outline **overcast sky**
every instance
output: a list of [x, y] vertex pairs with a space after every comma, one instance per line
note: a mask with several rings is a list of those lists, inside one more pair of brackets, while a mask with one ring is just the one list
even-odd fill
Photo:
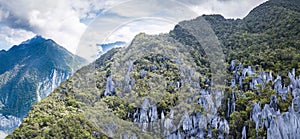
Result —
[[190, 19], [203, 14], [221, 14], [227, 18], [243, 18], [256, 6], [267, 0], [0, 0], [0, 49], [9, 49], [10, 47], [35, 36], [36, 34], [41, 35], [46, 38], [52, 39], [75, 54], [78, 49], [78, 45], [93, 45], [117, 41], [122, 41], [129, 42], [138, 32], [145, 32], [151, 34], [157, 34], [163, 32], [167, 32], [173, 28], [176, 22], [187, 19]]

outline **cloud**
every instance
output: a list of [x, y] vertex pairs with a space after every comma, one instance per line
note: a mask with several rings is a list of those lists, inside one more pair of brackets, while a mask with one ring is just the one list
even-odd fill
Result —
[[98, 51], [101, 51], [101, 47], [97, 46], [97, 44], [102, 44], [113, 43], [117, 41], [122, 41], [128, 43], [126, 44], [130, 44], [131, 40], [138, 34], [142, 32], [148, 34], [153, 35], [155, 34], [166, 33], [173, 29], [175, 24], [174, 22], [169, 22], [164, 20], [144, 19], [142, 20], [138, 20], [131, 22], [126, 23], [121, 25], [116, 28], [110, 30], [104, 31], [97, 30], [98, 26], [89, 27], [88, 31], [85, 32], [81, 39], [81, 41], [77, 49], [76, 54], [87, 59], [87, 60], [92, 61], [98, 56]]
[[142, 32], [152, 35], [161, 33], [165, 33], [168, 32], [174, 28], [174, 24], [169, 22], [165, 21], [147, 19], [145, 20], [139, 20], [131, 23], [125, 24], [126, 25], [120, 27], [109, 36], [105, 39], [104, 43], [112, 43], [116, 41], [116, 40], [123, 41], [128, 43], [138, 34]]
[[[38, 34], [48, 38], [54, 39], [58, 43], [64, 46], [71, 51], [74, 45], [76, 45], [76, 41], [80, 35], [86, 27], [84, 24], [80, 23], [78, 15], [72, 8], [69, 2], [62, 0], [61, 2], [49, 0], [40, 1], [22, 0], [16, 0], [12, 1], [1, 1], [2, 8], [1, 12], [8, 13], [8, 16], [2, 18], [1, 22], [11, 30], [18, 30], [19, 35], [10, 36], [13, 40], [25, 39], [30, 39], [24, 37], [29, 37], [32, 35], [25, 35], [29, 32], [34, 34]], [[12, 45], [14, 45], [20, 41], [7, 41]]]
[[[38, 34], [48, 38], [52, 39], [72, 52], [75, 53], [84, 48], [77, 48], [77, 44], [86, 44], [79, 47], [91, 47], [97, 43], [102, 43], [109, 35], [108, 42], [130, 39], [136, 34], [141, 31], [149, 33], [154, 32], [166, 32], [179, 21], [193, 18], [199, 15], [206, 14], [219, 13], [230, 18], [239, 18], [243, 17], [254, 7], [266, 0], [190, 0], [151, 0], [147, 1], [139, 0], [8, 0], [0, 0], [0, 26], [7, 28], [1, 32], [0, 48], [7, 48], [11, 45], [18, 44], [22, 39], [26, 40], [34, 34]], [[161, 18], [171, 21], [167, 23], [159, 25], [160, 19], [156, 22], [143, 20], [145, 23], [137, 19], [145, 18]], [[120, 23], [128, 24], [130, 21], [130, 25], [120, 25]], [[119, 27], [119, 31], [114, 30]], [[133, 21], [139, 23], [131, 23]], [[13, 31], [15, 35], [11, 35]]]
[[8, 11], [4, 11], [2, 6], [0, 4], [0, 23], [3, 19], [8, 18], [9, 14], [9, 12]]
[[105, 11], [96, 18], [88, 27], [82, 37], [77, 49], [76, 54], [85, 58], [89, 60], [93, 60], [97, 54], [97, 49], [100, 49], [95, 44], [107, 43], [111, 43], [117, 41], [124, 41], [128, 43], [132, 40], [134, 36], [141, 32], [149, 34], [156, 34], [169, 32], [174, 26], [174, 25], [183, 20], [190, 19], [197, 16], [193, 11], [176, 2], [170, 1], [151, 0], [151, 1], [132, 0], [115, 6]]
[[190, 13], [193, 11], [190, 9], [184, 4], [178, 2], [174, 0], [163, 0], [165, 1], [157, 0], [152, 0], [148, 1], [144, 0], [132, 0], [125, 2], [118, 5], [108, 10], [111, 14], [112, 13], [116, 14], [120, 16], [129, 17], [142, 17], [140, 16], [147, 17], [169, 17], [167, 18], [174, 17], [183, 19], [190, 18], [196, 16], [196, 14], [186, 15], [186, 13]]
[[[94, 18], [99, 10], [110, 6], [119, 2], [120, 1], [115, 0], [108, 2], [104, 0], [33, 0], [19, 0], [7, 1], [3, 0], [5, 1], [0, 1], [0, 24], [6, 26], [12, 30], [18, 30], [18, 32], [24, 34], [16, 35], [12, 36], [10, 40], [16, 40], [14, 41], [7, 41], [6, 43], [2, 42], [2, 44], [13, 45], [18, 44], [20, 39], [30, 39], [24, 37], [31, 37], [26, 33], [30, 32], [41, 35], [47, 38], [53, 39], [55, 41], [59, 44], [65, 47], [70, 51], [74, 53], [77, 45], [83, 32], [86, 30], [87, 25], [81, 22], [81, 19], [88, 18]], [[3, 39], [0, 41], [4, 41], [7, 39]], [[0, 46], [3, 47], [9, 47], [7, 46]]]
[[2, 26], [1, 28], [0, 26], [0, 50], [3, 49], [9, 49], [11, 44], [19, 44], [25, 40], [29, 38], [31, 38], [35, 36], [35, 34], [31, 32], [25, 30], [19, 29], [14, 29], [6, 26]]
[[205, 14], [221, 14], [225, 17], [228, 18], [243, 18], [255, 7], [262, 3], [268, 1], [266, 0], [200, 0], [196, 1], [192, 0], [177, 0], [187, 5], [196, 12], [200, 15]]

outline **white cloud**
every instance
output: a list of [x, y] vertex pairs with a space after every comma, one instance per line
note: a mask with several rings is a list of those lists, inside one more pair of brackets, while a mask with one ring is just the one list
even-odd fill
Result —
[[9, 12], [8, 11], [4, 11], [1, 5], [0, 6], [0, 22], [4, 19], [8, 17], [9, 16]]
[[76, 1], [72, 1], [71, 5], [74, 9], [79, 15], [79, 18], [95, 18], [97, 16], [97, 12], [102, 9], [104, 9], [102, 10], [108, 9], [114, 6], [127, 1], [129, 0], [74, 0]]
[[243, 18], [255, 7], [262, 3], [268, 1], [266, 0], [201, 0], [200, 1], [188, 2], [183, 2], [186, 3], [196, 12], [201, 15], [204, 14], [212, 14], [212, 13], [216, 14], [220, 14], [227, 18]]
[[94, 56], [98, 54], [96, 50], [99, 48], [95, 44], [107, 43], [111, 43], [117, 41], [124, 41], [128, 43], [132, 40], [134, 36], [141, 32], [144, 32], [148, 34], [156, 34], [169, 32], [174, 26], [176, 24], [180, 21], [192, 18], [198, 15], [189, 9], [184, 7], [180, 4], [171, 1], [167, 2], [161, 2], [158, 0], [145, 1], [137, 0], [132, 0], [131, 2], [125, 3], [120, 4], [106, 11], [100, 15], [90, 24], [85, 32], [82, 36], [76, 54], [90, 60], [93, 60]]
[[80, 18], [90, 18], [96, 15], [92, 13], [102, 8], [108, 7], [113, 4], [118, 3], [116, 0], [108, 2], [104, 0], [34, 0], [16, 0], [12, 1], [0, 1], [0, 5], [2, 5], [0, 8], [0, 22], [2, 22], [7, 26], [8, 26], [12, 29], [18, 29], [20, 33], [25, 33], [18, 36], [25, 36], [21, 37], [16, 36], [11, 38], [17, 41], [10, 41], [6, 43], [9, 45], [14, 45], [18, 43], [20, 39], [29, 39], [27, 34], [26, 36], [26, 32], [32, 32], [54, 40], [59, 44], [67, 48], [71, 52], [75, 53], [76, 47], [79, 41], [82, 34], [85, 30], [87, 26], [86, 24], [80, 22]]
[[122, 26], [111, 34], [112, 35], [108, 36], [104, 43], [112, 43], [116, 41], [116, 40], [123, 41], [129, 43], [134, 37], [135, 36], [141, 32], [152, 35], [162, 33], [166, 33], [173, 29], [174, 28], [174, 24], [169, 22], [164, 21], [152, 20], [149, 19], [149, 20], [136, 21], [136, 22], [129, 23], [123, 26]]
[[87, 32], [84, 33], [84, 36], [82, 36], [80, 44], [77, 49], [76, 54], [87, 59], [87, 60], [92, 61], [98, 56], [98, 51], [101, 51], [101, 47], [100, 47], [95, 44], [102, 44], [113, 43], [117, 41], [123, 41], [129, 44], [132, 39], [138, 34], [142, 32], [148, 34], [154, 35], [155, 34], [166, 33], [173, 29], [175, 24], [174, 22], [170, 22], [163, 20], [146, 19], [142, 20], [139, 20], [127, 23], [110, 30], [111, 32], [108, 31], [106, 32], [95, 29], [100, 27], [96, 26], [93, 26], [89, 28]]
[[[176, 17], [176, 19], [180, 18], [182, 19], [191, 18], [198, 15], [194, 13], [192, 14], [191, 15], [192, 10], [186, 5], [178, 2], [174, 0], [163, 0], [165, 1], [159, 0], [152, 0], [148, 1], [144, 0], [130, 0], [130, 1], [122, 3], [108, 10], [111, 14], [112, 13], [116, 14], [120, 16], [131, 17], [168, 17], [168, 18], [172, 17]], [[186, 15], [188, 12], [190, 15]]]
[[10, 28], [6, 26], [2, 26], [1, 28], [0, 26], [0, 50], [3, 49], [9, 49], [11, 44], [19, 44], [25, 40], [29, 38], [31, 38], [35, 36], [35, 34], [31, 32], [21, 29], [16, 29]]
[[[167, 19], [172, 21], [172, 26], [182, 20], [193, 18], [198, 15], [205, 14], [220, 13], [226, 17], [243, 17], [254, 7], [267, 0], [196, 0], [152, 0], [148, 1], [136, 0], [33, 0], [0, 0], [0, 25], [4, 26], [8, 26], [10, 31], [2, 31], [0, 35], [10, 39], [0, 39], [0, 44], [14, 45], [29, 38], [34, 34], [38, 34], [48, 38], [52, 39], [72, 52], [76, 53], [77, 44], [86, 44], [80, 47], [88, 47], [104, 41], [107, 36], [110, 36], [107, 41], [111, 42], [115, 41], [131, 39], [136, 34], [141, 31], [152, 34], [160, 32], [166, 32], [171, 28], [171, 24], [156, 24], [159, 22], [140, 22], [126, 25], [114, 33], [114, 29], [120, 25], [118, 24], [145, 17], [158, 17]], [[19, 33], [19, 35], [11, 35], [9, 38], [9, 32]], [[97, 17], [96, 21], [91, 20]], [[109, 11], [104, 14], [103, 11]], [[89, 32], [88, 35], [83, 32]], [[196, 12], [194, 14], [192, 10]], [[99, 13], [101, 13], [98, 18]]]

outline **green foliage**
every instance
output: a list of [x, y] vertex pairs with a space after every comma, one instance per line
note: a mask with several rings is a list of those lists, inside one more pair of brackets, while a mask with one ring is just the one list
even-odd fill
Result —
[[157, 106], [159, 111], [164, 111], [168, 112], [170, 111], [172, 107], [176, 105], [176, 101], [178, 100], [178, 94], [172, 94], [168, 92], [165, 92], [161, 100], [158, 104], [158, 106]]
[[130, 105], [125, 103], [121, 98], [114, 96], [108, 96], [104, 98], [103, 99], [103, 100], [106, 104], [107, 102], [108, 107], [113, 110], [114, 114], [118, 117], [125, 120], [126, 118], [127, 120], [127, 113], [130, 112], [134, 112], [134, 104], [132, 104]]

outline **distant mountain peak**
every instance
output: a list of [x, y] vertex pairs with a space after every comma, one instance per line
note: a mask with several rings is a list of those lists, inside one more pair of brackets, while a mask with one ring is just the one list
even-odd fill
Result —
[[37, 42], [42, 42], [48, 40], [46, 39], [40, 35], [36, 35], [36, 36], [21, 43], [22, 44], [29, 44]]
[[118, 41], [111, 43], [97, 44], [96, 45], [100, 47], [101, 47], [102, 50], [99, 52], [99, 56], [112, 49], [113, 48], [120, 47], [124, 47], [126, 44], [126, 42], [122, 41]]
[[71, 53], [50, 39], [46, 39], [39, 35], [27, 40], [20, 44], [14, 46], [7, 51], [4, 50], [0, 51], [0, 122], [0, 137], [2, 132], [9, 133], [20, 124], [22, 118], [24, 118], [32, 105], [49, 95], [59, 84], [67, 79], [76, 70], [86, 63], [85, 60]]
[[111, 43], [97, 44], [95, 45], [99, 46], [104, 47], [115, 45], [124, 45], [127, 43], [123, 41], [118, 41]]
[[0, 49], [0, 53], [6, 52], [6, 50], [2, 49], [1, 51]]

